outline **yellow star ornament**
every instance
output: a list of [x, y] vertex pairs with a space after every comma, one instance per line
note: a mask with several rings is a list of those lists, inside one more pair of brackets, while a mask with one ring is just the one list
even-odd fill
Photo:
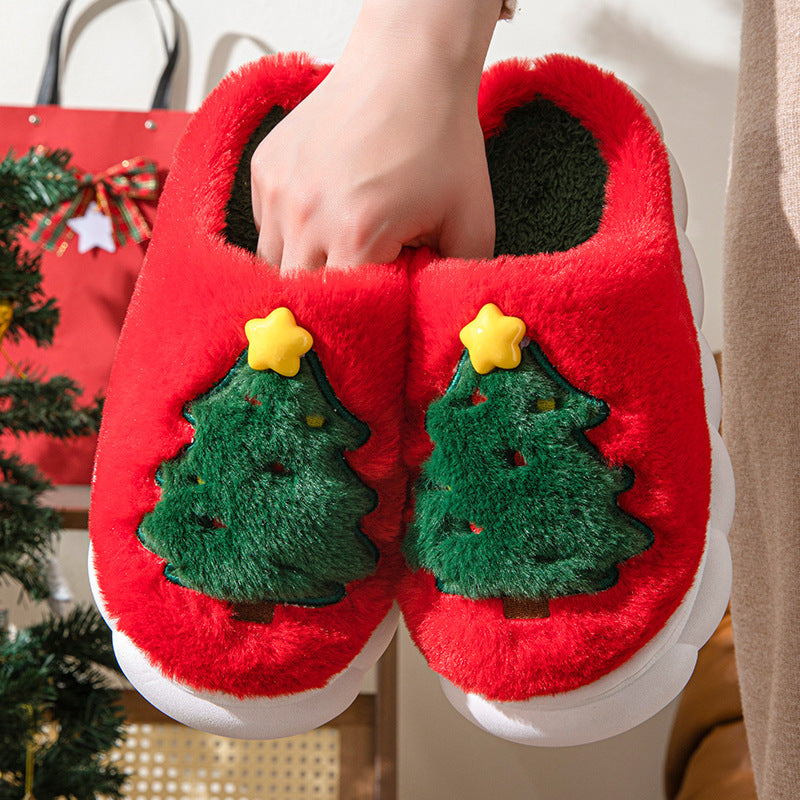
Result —
[[5, 300], [0, 302], [0, 343], [1, 343], [13, 319], [14, 313], [14, 304], [10, 301]]
[[300, 358], [311, 349], [313, 342], [311, 334], [303, 328], [297, 325], [293, 314], [288, 308], [280, 307], [271, 312], [266, 318], [257, 318], [249, 320], [244, 327], [249, 344], [248, 353], [248, 365], [255, 370], [265, 370], [270, 369], [286, 377], [294, 377], [300, 369]]
[[478, 374], [487, 374], [495, 368], [512, 369], [520, 365], [521, 359], [520, 343], [526, 333], [526, 325], [520, 318], [505, 316], [495, 304], [490, 303], [483, 306], [474, 320], [461, 330], [460, 339], [468, 351], [472, 365]]

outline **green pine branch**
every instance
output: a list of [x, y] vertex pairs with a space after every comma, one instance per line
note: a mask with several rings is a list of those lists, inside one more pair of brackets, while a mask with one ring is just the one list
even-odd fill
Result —
[[5, 700], [0, 709], [0, 797], [20, 798], [25, 778], [25, 757], [29, 744], [34, 743], [35, 759], [33, 793], [37, 800], [54, 800], [65, 797], [92, 800], [101, 795], [118, 799], [125, 776], [118, 768], [108, 762], [108, 754], [124, 737], [122, 710], [119, 692], [107, 687], [95, 664], [113, 665], [110, 634], [95, 609], [78, 608], [64, 618], [51, 618], [20, 632], [14, 641], [6, 636], [0, 640], [0, 695]]
[[100, 420], [100, 409], [98, 400], [93, 406], [81, 408], [76, 405], [82, 393], [75, 382], [64, 376], [57, 375], [46, 381], [35, 380], [31, 375], [25, 378], [8, 378], [0, 383], [0, 427], [18, 434], [43, 433], [61, 439], [98, 432]]
[[24, 297], [15, 304], [13, 318], [6, 335], [9, 340], [16, 343], [21, 339], [23, 334], [31, 338], [40, 347], [52, 344], [55, 329], [60, 321], [60, 312], [53, 298], [37, 301], [34, 296]]
[[45, 651], [53, 654], [58, 658], [84, 664], [97, 665], [114, 670], [118, 668], [114, 654], [108, 627], [94, 608], [76, 608], [68, 615], [62, 618], [55, 618], [42, 629], [41, 636], [42, 645]]
[[41, 254], [25, 252], [18, 239], [35, 215], [75, 196], [78, 189], [75, 177], [68, 169], [70, 154], [63, 150], [48, 151], [32, 150], [17, 160], [11, 150], [0, 163], [0, 301], [14, 302], [15, 314], [8, 335], [16, 342], [24, 332], [41, 346], [52, 342], [54, 328], [58, 323], [58, 312], [54, 302], [43, 297], [41, 287]]
[[39, 506], [39, 499], [43, 492], [50, 488], [50, 484], [33, 465], [25, 464], [15, 455], [0, 454], [0, 569], [0, 577], [17, 581], [35, 599], [45, 599], [49, 593], [44, 573], [49, 558], [53, 552], [54, 538], [60, 527], [60, 521], [55, 509]]
[[5, 242], [0, 238], [0, 301], [12, 302], [14, 306], [14, 317], [6, 335], [14, 342], [18, 342], [23, 333], [31, 337], [38, 346], [52, 344], [54, 330], [59, 321], [59, 312], [54, 299], [44, 297], [42, 292], [41, 255], [27, 252], [17, 241]]
[[75, 196], [78, 188], [76, 178], [67, 166], [72, 155], [65, 150], [44, 150], [33, 148], [20, 158], [16, 158], [13, 150], [8, 152], [0, 165], [0, 228], [4, 231], [27, 224], [34, 215]]

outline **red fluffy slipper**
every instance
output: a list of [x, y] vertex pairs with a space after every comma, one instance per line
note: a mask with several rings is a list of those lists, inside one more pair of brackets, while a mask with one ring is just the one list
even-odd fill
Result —
[[718, 378], [707, 345], [698, 330], [703, 291], [687, 239], [683, 189], [671, 186], [669, 157], [654, 123], [630, 91], [611, 75], [571, 57], [551, 57], [535, 63], [501, 63], [484, 75], [479, 102], [496, 205], [496, 259], [483, 262], [432, 259], [421, 253], [413, 266], [406, 459], [416, 471], [415, 504], [403, 548], [409, 567], [399, 598], [411, 635], [443, 682], [446, 695], [462, 714], [497, 736], [529, 744], [570, 745], [612, 736], [645, 720], [676, 696], [692, 672], [698, 647], [707, 640], [724, 612], [731, 578], [726, 534], [731, 521], [733, 490], [729, 461], [717, 433], [720, 409]]
[[255, 146], [281, 118], [320, 82], [328, 70], [298, 56], [260, 61], [224, 81], [195, 115], [179, 145], [145, 264], [126, 320], [110, 384], [97, 456], [91, 508], [92, 572], [96, 599], [114, 633], [115, 652], [128, 678], [145, 697], [176, 719], [207, 731], [246, 738], [282, 737], [323, 724], [345, 708], [358, 693], [363, 675], [389, 643], [399, 617], [393, 601], [406, 473], [399, 456], [407, 316], [407, 269], [397, 265], [369, 266], [357, 271], [284, 277], [254, 256], [257, 237], [250, 208], [249, 161]]

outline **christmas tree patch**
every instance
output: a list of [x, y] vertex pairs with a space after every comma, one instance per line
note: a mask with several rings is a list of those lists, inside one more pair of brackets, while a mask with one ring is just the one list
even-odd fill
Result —
[[549, 362], [536, 342], [525, 339], [525, 324], [490, 303], [460, 333], [466, 348], [450, 387], [427, 411], [426, 427], [435, 447], [416, 485], [416, 515], [403, 546], [410, 567], [430, 570], [440, 591], [474, 599], [501, 598], [507, 618], [532, 618], [549, 616], [549, 599], [601, 592], [617, 583], [619, 564], [651, 547], [653, 532], [618, 506], [617, 496], [631, 488], [634, 478], [631, 469], [611, 467], [583, 432], [602, 423], [610, 413], [606, 403], [572, 386]]
[[165, 577], [176, 583], [233, 604], [236, 619], [270, 622], [277, 603], [318, 606], [336, 603], [346, 595], [346, 583], [366, 577], [375, 570], [379, 551], [360, 529], [360, 520], [376, 507], [376, 494], [359, 479], [342, 454], [364, 445], [370, 429], [347, 411], [332, 390], [308, 332], [298, 325], [289, 309], [279, 308], [263, 319], [250, 320], [245, 327], [249, 345], [226, 376], [211, 389], [188, 404], [185, 415], [194, 428], [194, 440], [175, 458], [162, 464], [157, 473], [162, 498], [140, 524], [139, 536], [144, 546], [166, 560]]

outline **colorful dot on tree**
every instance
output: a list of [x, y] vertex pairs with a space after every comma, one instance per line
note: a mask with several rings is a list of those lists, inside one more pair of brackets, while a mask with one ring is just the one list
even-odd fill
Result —
[[325, 421], [324, 417], [317, 415], [310, 415], [305, 417], [306, 424], [310, 427], [314, 428], [318, 428], [322, 427]]
[[461, 330], [460, 339], [468, 351], [474, 370], [480, 374], [487, 374], [496, 368], [511, 369], [518, 367], [521, 361], [521, 351], [520, 344], [526, 333], [526, 325], [521, 319], [504, 315], [502, 311], [492, 302], [483, 306], [474, 320]]
[[476, 387], [471, 396], [471, 398], [473, 405], [478, 405], [486, 402], [487, 398], [480, 390], [480, 389]]
[[542, 412], [549, 412], [555, 410], [556, 406], [556, 402], [554, 398], [546, 398], [544, 399], [537, 399], [537, 411]]

